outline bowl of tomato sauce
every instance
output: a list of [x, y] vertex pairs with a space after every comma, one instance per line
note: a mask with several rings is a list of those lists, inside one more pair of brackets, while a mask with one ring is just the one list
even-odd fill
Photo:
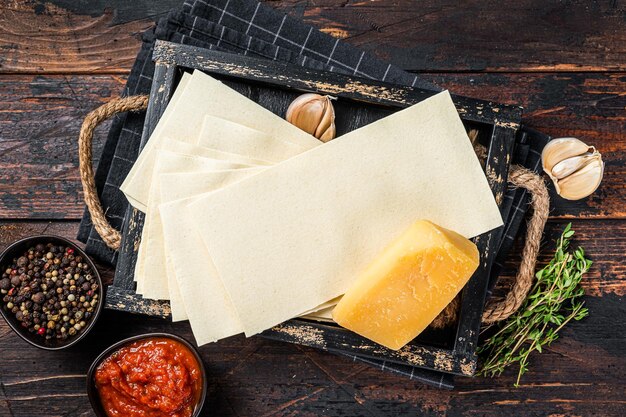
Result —
[[129, 338], [112, 345], [95, 359], [87, 373], [87, 388], [89, 399], [97, 417], [199, 417], [206, 396], [207, 386], [206, 371], [201, 358], [195, 347], [181, 337], [166, 333], [150, 333]]

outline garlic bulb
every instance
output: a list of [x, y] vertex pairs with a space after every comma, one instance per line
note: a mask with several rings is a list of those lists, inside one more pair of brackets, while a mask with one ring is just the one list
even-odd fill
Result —
[[334, 109], [329, 96], [322, 96], [318, 94], [308, 93], [298, 97], [292, 102], [287, 110], [285, 117], [287, 121], [319, 139], [323, 142], [327, 142], [333, 139], [336, 133], [334, 121], [335, 117]]
[[596, 149], [575, 138], [559, 138], [551, 141], [545, 146], [542, 155], [542, 163], [544, 171], [549, 175], [555, 186], [557, 193], [562, 197], [569, 200], [577, 200], [589, 196], [598, 188], [603, 176], [604, 165], [601, 155]]

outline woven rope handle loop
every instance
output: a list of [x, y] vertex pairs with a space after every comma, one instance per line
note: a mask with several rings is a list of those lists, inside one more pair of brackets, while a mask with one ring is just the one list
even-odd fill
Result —
[[482, 318], [483, 324], [491, 324], [506, 319], [518, 310], [526, 298], [532, 286], [540, 243], [545, 225], [549, 214], [549, 197], [548, 190], [541, 176], [521, 166], [513, 165], [508, 179], [510, 183], [519, 188], [523, 188], [529, 191], [531, 195], [531, 204], [534, 212], [528, 223], [526, 239], [522, 254], [522, 260], [514, 284], [503, 300], [493, 300], [487, 303]]
[[[518, 165], [512, 165], [509, 174], [508, 182], [516, 187], [528, 190], [531, 195], [531, 204], [534, 212], [528, 223], [525, 245], [522, 252], [522, 260], [514, 283], [504, 299], [488, 300], [483, 313], [482, 323], [488, 325], [507, 319], [520, 308], [527, 296], [532, 286], [535, 268], [540, 247], [540, 242], [549, 212], [549, 196], [547, 188], [541, 176]], [[460, 298], [457, 296], [440, 314], [431, 325], [436, 328], [442, 328], [456, 322], [460, 306]], [[481, 160], [486, 156], [486, 149], [481, 146], [474, 149]]]
[[79, 169], [84, 195], [84, 199], [90, 214], [94, 227], [108, 247], [114, 250], [120, 249], [121, 233], [111, 226], [107, 220], [99, 199], [95, 183], [92, 161], [92, 141], [94, 131], [99, 124], [116, 114], [129, 111], [141, 111], [146, 109], [148, 104], [148, 95], [139, 95], [115, 99], [101, 106], [88, 114], [83, 121], [79, 136]]
[[[531, 194], [531, 205], [534, 213], [528, 223], [526, 240], [522, 253], [522, 260], [513, 285], [504, 299], [488, 301], [483, 312], [482, 323], [488, 325], [506, 319], [519, 309], [528, 295], [533, 283], [535, 268], [540, 247], [540, 243], [549, 213], [549, 193], [544, 181], [540, 175], [518, 165], [512, 165], [508, 177], [508, 182], [518, 188], [525, 188]], [[479, 160], [485, 161], [487, 157], [487, 151], [485, 147], [477, 142], [478, 136], [478, 130], [471, 130], [468, 135]]]

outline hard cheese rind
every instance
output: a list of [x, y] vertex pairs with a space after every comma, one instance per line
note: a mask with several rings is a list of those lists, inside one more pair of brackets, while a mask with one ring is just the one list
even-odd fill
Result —
[[459, 234], [436, 225], [428, 221], [422, 220], [414, 224], [385, 250], [360, 276], [343, 297], [333, 312], [333, 318], [338, 324], [391, 349], [397, 350], [419, 335], [459, 292], [479, 265], [479, 254], [475, 245], [469, 240]]

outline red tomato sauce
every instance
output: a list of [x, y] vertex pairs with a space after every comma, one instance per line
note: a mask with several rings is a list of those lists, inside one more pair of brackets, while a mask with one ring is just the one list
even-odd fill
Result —
[[95, 381], [102, 405], [109, 417], [191, 417], [202, 393], [202, 375], [200, 366], [190, 349], [178, 341], [167, 338], [151, 338], [134, 342], [121, 348], [113, 353], [100, 364], [95, 373]]

